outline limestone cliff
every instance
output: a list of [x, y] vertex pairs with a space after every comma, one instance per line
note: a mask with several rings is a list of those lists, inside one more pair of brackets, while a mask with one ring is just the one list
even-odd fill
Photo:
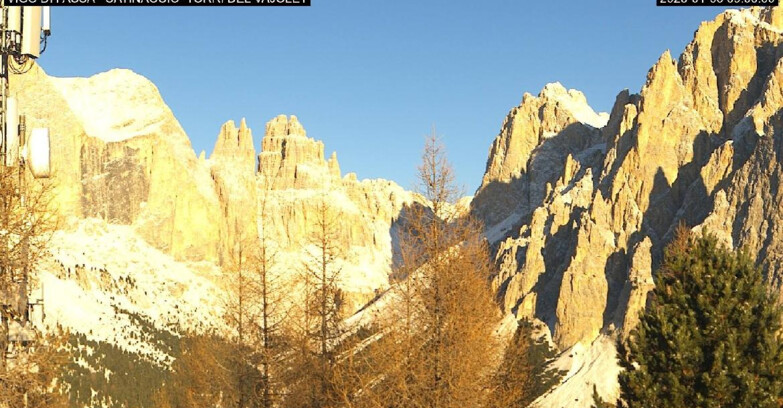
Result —
[[555, 342], [564, 349], [579, 343], [592, 343], [602, 332], [629, 331], [652, 286], [652, 271], [679, 222], [698, 230], [709, 229], [731, 244], [749, 250], [772, 279], [775, 288], [781, 289], [783, 198], [780, 194], [783, 94], [780, 89], [783, 79], [783, 10], [755, 8], [741, 11], [729, 10], [699, 27], [692, 41], [677, 61], [666, 51], [653, 66], [639, 95], [621, 91], [608, 118], [593, 114], [580, 94], [549, 84], [536, 99], [528, 95], [507, 116], [491, 148], [483, 181], [471, 210], [486, 221], [488, 237], [493, 241], [500, 272], [493, 280], [506, 310], [523, 316], [539, 318], [548, 324]]
[[[381, 180], [358, 181], [354, 173], [342, 177], [336, 154], [325, 160], [323, 142], [309, 138], [296, 117], [277, 116], [268, 123], [261, 142], [262, 150], [257, 156], [252, 132], [243, 118], [238, 127], [230, 120], [220, 128], [211, 156], [197, 158], [184, 131], [151, 82], [129, 70], [114, 70], [87, 78], [56, 78], [48, 76], [36, 65], [29, 73], [11, 77], [12, 93], [20, 100], [20, 110], [26, 114], [28, 127], [48, 126], [52, 134], [54, 202], [60, 212], [73, 223], [82, 218], [98, 218], [109, 224], [128, 225], [154, 247], [182, 261], [209, 261], [222, 266], [230, 262], [239, 242], [251, 241], [263, 228], [291, 267], [301, 267], [301, 257], [313, 232], [317, 200], [326, 199], [331, 211], [339, 215], [338, 236], [343, 253], [344, 287], [357, 305], [388, 285], [392, 252], [393, 225], [405, 204], [413, 201], [413, 196], [392, 182]], [[271, 216], [261, 217], [262, 200]]]
[[270, 187], [276, 189], [325, 189], [334, 181], [338, 183], [341, 176], [335, 152], [331, 157], [328, 162], [324, 160], [324, 147], [323, 143], [307, 137], [306, 132], [295, 116], [291, 116], [290, 120], [284, 115], [280, 115], [267, 123], [265, 136], [262, 141], [262, 152], [258, 158], [258, 170], [262, 177], [274, 181]]
[[[384, 180], [368, 180], [358, 181], [355, 174], [341, 175], [336, 153], [325, 159], [323, 143], [308, 137], [296, 116], [287, 117], [282, 114], [267, 123], [266, 132], [261, 142], [262, 150], [258, 157], [257, 191], [259, 201], [257, 207], [259, 228], [265, 228], [279, 246], [301, 257], [301, 248], [306, 247], [317, 233], [315, 221], [319, 216], [319, 201], [324, 200], [329, 206], [329, 210], [338, 221], [335, 236], [348, 263], [341, 272], [344, 288], [360, 296], [353, 300], [359, 303], [376, 289], [387, 286], [393, 250], [394, 226], [404, 206], [415, 201], [415, 196], [392, 182]], [[262, 210], [275, 216], [264, 216]]]
[[228, 121], [222, 126], [213, 151], [207, 163], [219, 202], [222, 219], [220, 225], [220, 260], [222, 264], [230, 263], [236, 260], [238, 248], [235, 246], [241, 242], [247, 242], [258, 234], [254, 222], [256, 211], [257, 193], [255, 179], [255, 150], [252, 132], [247, 126], [244, 118], [237, 129], [233, 121]]
[[482, 184], [473, 201], [473, 206], [483, 217], [487, 223], [493, 225], [505, 221], [510, 224], [523, 215], [528, 215], [541, 204], [547, 191], [547, 185], [555, 183], [568, 156], [595, 144], [601, 135], [598, 129], [606, 123], [608, 115], [595, 113], [587, 104], [585, 96], [576, 90], [567, 90], [559, 83], [547, 85], [537, 97], [525, 93], [521, 104], [511, 110], [503, 122], [500, 134], [492, 144]]
[[27, 115], [28, 127], [49, 126], [52, 132], [53, 183], [58, 191], [56, 202], [62, 214], [79, 217], [97, 217], [118, 224], [133, 224], [138, 232], [150, 242], [181, 259], [216, 259], [218, 254], [217, 229], [219, 222], [218, 201], [207, 169], [199, 164], [185, 133], [150, 81], [127, 70], [114, 70], [88, 78], [51, 78], [35, 65], [29, 73], [11, 77], [11, 92], [20, 102], [20, 111]]

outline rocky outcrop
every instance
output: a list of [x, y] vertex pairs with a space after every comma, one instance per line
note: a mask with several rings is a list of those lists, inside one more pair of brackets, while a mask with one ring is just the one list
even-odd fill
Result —
[[256, 164], [256, 155], [253, 137], [252, 130], [247, 127], [246, 120], [243, 118], [238, 129], [233, 121], [225, 122], [220, 130], [214, 149], [210, 156], [210, 160], [219, 165], [227, 165], [235, 167], [240, 173], [254, 175]]
[[347, 263], [340, 273], [344, 289], [354, 296], [350, 299], [357, 306], [373, 297], [376, 289], [388, 286], [395, 235], [395, 225], [404, 207], [414, 202], [415, 196], [394, 183], [384, 180], [368, 180], [358, 181], [355, 174], [350, 173], [342, 178], [336, 154], [325, 160], [323, 143], [308, 137], [304, 129], [295, 116], [288, 117], [281, 115], [267, 123], [266, 132], [261, 142], [263, 150], [258, 156], [257, 192], [258, 228], [262, 228], [270, 234], [276, 244], [288, 251], [301, 264], [303, 250], [317, 234], [317, 220], [321, 217], [319, 203], [326, 202], [330, 216], [337, 221], [332, 235], [337, 242]]
[[220, 264], [231, 264], [239, 259], [239, 251], [253, 244], [258, 232], [254, 221], [255, 217], [258, 193], [256, 187], [256, 156], [252, 132], [247, 126], [246, 122], [243, 118], [238, 129], [232, 120], [222, 126], [208, 163], [223, 218], [220, 224]]
[[199, 164], [186, 135], [150, 81], [127, 70], [114, 70], [88, 78], [51, 78], [35, 65], [29, 73], [11, 77], [11, 93], [20, 100], [20, 111], [26, 114], [29, 128], [46, 125], [52, 132], [52, 170], [56, 196], [55, 203], [62, 214], [78, 217], [95, 217], [122, 224], [132, 224], [148, 241], [181, 259], [216, 260], [219, 246], [217, 228], [219, 221], [218, 201], [207, 169]]
[[606, 123], [608, 115], [595, 113], [587, 104], [585, 96], [576, 90], [567, 90], [559, 83], [546, 85], [537, 98], [526, 93], [520, 105], [512, 109], [504, 121], [499, 135], [492, 144], [482, 184], [473, 201], [473, 209], [490, 225], [505, 221], [512, 224], [515, 219], [528, 215], [541, 204], [550, 185], [557, 180], [568, 156], [584, 150], [588, 146], [594, 145], [600, 134], [598, 129]]
[[547, 86], [537, 99], [526, 95], [521, 105], [510, 112], [490, 150], [486, 173], [471, 210], [485, 220], [500, 271], [494, 280], [505, 308], [520, 316], [539, 318], [547, 323], [559, 348], [592, 342], [601, 333], [632, 328], [653, 284], [652, 271], [661, 259], [662, 249], [679, 223], [718, 234], [726, 243], [749, 250], [772, 279], [773, 286], [781, 288], [781, 210], [779, 148], [783, 131], [783, 110], [782, 10], [756, 8], [742, 11], [730, 10], [701, 25], [677, 62], [667, 51], [652, 68], [639, 95], [621, 91], [605, 124], [597, 121], [583, 103], [565, 109], [567, 97], [558, 85]]
[[280, 115], [267, 123], [265, 136], [262, 141], [262, 152], [259, 156], [258, 170], [264, 180], [269, 180], [271, 188], [278, 189], [324, 189], [334, 181], [339, 181], [341, 175], [335, 152], [328, 161], [324, 161], [324, 146], [322, 142], [309, 138], [296, 116], [291, 116], [290, 120], [284, 115]]
[[299, 269], [314, 231], [319, 200], [324, 200], [337, 216], [336, 237], [342, 250], [343, 287], [357, 306], [372, 297], [376, 290], [387, 286], [391, 267], [393, 226], [404, 206], [413, 202], [413, 196], [395, 184], [384, 180], [358, 180], [353, 173], [343, 177], [335, 153], [325, 160], [323, 142], [309, 138], [296, 117], [279, 116], [268, 122], [261, 143], [262, 151], [257, 155], [252, 132], [244, 119], [237, 125], [231, 120], [220, 128], [214, 148], [208, 159], [203, 154], [197, 158], [185, 133], [151, 82], [127, 70], [114, 70], [88, 78], [52, 78], [35, 65], [29, 73], [12, 77], [12, 92], [20, 101], [21, 111], [27, 114], [28, 128], [46, 126], [52, 132], [54, 202], [59, 212], [74, 219], [99, 218], [110, 224], [128, 225], [154, 247], [181, 260], [214, 262], [219, 265], [230, 265], [240, 244], [251, 245], [262, 229], [281, 255], [282, 263], [289, 270]]

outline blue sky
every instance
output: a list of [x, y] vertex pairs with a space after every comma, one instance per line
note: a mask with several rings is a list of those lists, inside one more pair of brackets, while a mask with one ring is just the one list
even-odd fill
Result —
[[196, 153], [212, 150], [219, 128], [226, 120], [246, 118], [259, 146], [265, 123], [278, 114], [297, 114], [310, 136], [324, 141], [327, 152], [337, 151], [343, 172], [355, 171], [360, 178], [386, 178], [412, 188], [424, 138], [434, 125], [445, 142], [460, 182], [470, 195], [478, 186], [484, 171], [488, 150], [508, 110], [519, 103], [524, 92], [537, 94], [546, 83], [557, 81], [584, 92], [595, 110], [609, 111], [617, 93], [626, 87], [638, 93], [648, 70], [666, 48], [679, 56], [701, 21], [711, 19], [723, 10], [715, 7], [655, 7], [655, 0], [534, 1], [524, 0], [312, 0], [312, 7], [62, 7], [52, 9], [53, 34], [39, 64], [52, 76], [87, 76], [117, 67], [128, 68], [153, 80], [190, 137]]

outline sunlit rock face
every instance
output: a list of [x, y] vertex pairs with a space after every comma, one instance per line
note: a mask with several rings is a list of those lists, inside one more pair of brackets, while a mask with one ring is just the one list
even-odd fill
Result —
[[[545, 322], [555, 342], [577, 366], [587, 367], [539, 402], [539, 406], [562, 406], [590, 400], [587, 381], [598, 382], [603, 394], [616, 392], [616, 376], [598, 377], [617, 368], [611, 355], [612, 335], [627, 335], [645, 306], [664, 247], [679, 224], [716, 234], [724, 243], [750, 252], [778, 292], [783, 284], [783, 198], [781, 194], [783, 139], [783, 11], [778, 9], [730, 10], [701, 25], [678, 60], [666, 51], [651, 69], [640, 93], [620, 92], [610, 113], [595, 113], [583, 94], [556, 83], [548, 85], [536, 96], [528, 94], [508, 113], [490, 150], [482, 183], [470, 205], [470, 211], [484, 221], [499, 271], [491, 280], [502, 308], [518, 317], [533, 317]], [[354, 311], [388, 285], [398, 222], [406, 206], [423, 200], [388, 180], [358, 180], [354, 173], [343, 174], [335, 154], [325, 154], [324, 143], [309, 136], [296, 116], [277, 116], [253, 134], [249, 121], [217, 123], [214, 150], [197, 157], [183, 129], [150, 81], [127, 70], [114, 70], [87, 78], [52, 78], [35, 65], [29, 73], [11, 77], [11, 90], [26, 115], [28, 128], [47, 126], [52, 132], [54, 207], [64, 216], [63, 229], [55, 235], [42, 279], [50, 289], [68, 296], [50, 298], [46, 311], [72, 329], [115, 344], [127, 338], [111, 328], [132, 326], [117, 310], [119, 306], [153, 319], [157, 323], [217, 321], [225, 281], [220, 266], [230, 265], [238, 247], [264, 233], [276, 250], [278, 272], [293, 277], [302, 270], [315, 235], [322, 200], [336, 220], [333, 238], [340, 250], [341, 284]], [[145, 350], [134, 343], [123, 348]], [[90, 321], [76, 317], [98, 315]]]
[[511, 217], [508, 221], [530, 213], [540, 205], [546, 194], [548, 184], [554, 184], [560, 174], [569, 154], [574, 154], [598, 143], [600, 136], [599, 128], [605, 125], [608, 115], [595, 113], [589, 106], [584, 95], [577, 90], [566, 90], [559, 82], [546, 86], [537, 97], [525, 93], [520, 105], [511, 110], [502, 124], [501, 132], [492, 144], [482, 184], [473, 202], [473, 209], [482, 216], [488, 224], [497, 224]]
[[[358, 180], [355, 174], [342, 175], [335, 152], [325, 160], [323, 142], [309, 138], [296, 117], [281, 116], [271, 119], [256, 140], [247, 120], [215, 125], [217, 137], [211, 153], [195, 154], [185, 133], [151, 82], [129, 70], [114, 70], [87, 78], [53, 78], [36, 65], [28, 73], [11, 77], [11, 89], [27, 119], [27, 128], [49, 127], [52, 135], [52, 209], [61, 216], [60, 229], [52, 235], [48, 249], [36, 266], [31, 299], [44, 298], [46, 314], [39, 307], [32, 318], [41, 329], [63, 327], [95, 344], [80, 357], [79, 365], [110, 382], [110, 363], [102, 360], [96, 350], [119, 348], [124, 353], [166, 371], [173, 357], [171, 340], [186, 330], [212, 330], [231, 335], [223, 316], [232, 283], [236, 281], [235, 264], [241, 252], [246, 262], [263, 234], [274, 259], [269, 266], [276, 282], [284, 286], [286, 302], [299, 302], [297, 283], [319, 252], [313, 245], [322, 201], [332, 222], [328, 232], [336, 260], [329, 270], [338, 272], [344, 314], [351, 315], [388, 288], [397, 226], [406, 205], [426, 203], [415, 195], [387, 180]], [[99, 405], [118, 396], [102, 390], [89, 405]]]
[[276, 243], [290, 254], [292, 259], [306, 251], [306, 247], [312, 244], [312, 237], [318, 236], [318, 221], [322, 216], [319, 202], [325, 201], [328, 205], [328, 217], [337, 221], [331, 235], [347, 263], [341, 272], [344, 286], [348, 291], [357, 295], [354, 299], [357, 305], [373, 296], [376, 289], [388, 286], [397, 222], [405, 206], [421, 200], [392, 182], [380, 179], [358, 181], [354, 173], [342, 175], [336, 153], [325, 159], [323, 142], [309, 138], [296, 116], [281, 115], [268, 122], [261, 142], [262, 150], [258, 157], [258, 172], [256, 178], [258, 197], [257, 213], [258, 229], [265, 228]]
[[63, 215], [101, 218], [113, 223], [134, 225], [137, 232], [150, 242], [181, 259], [217, 259], [220, 251], [218, 200], [208, 168], [198, 162], [185, 133], [150, 81], [128, 70], [114, 70], [87, 78], [51, 78], [35, 65], [29, 73], [11, 77], [11, 92], [20, 100], [20, 111], [27, 115], [28, 127], [48, 126], [52, 133], [52, 171], [56, 194], [55, 204]]
[[579, 342], [591, 342], [602, 332], [623, 331], [631, 329], [653, 283], [651, 270], [661, 261], [663, 248], [680, 222], [698, 231], [709, 230], [730, 245], [748, 250], [769, 275], [775, 288], [781, 287], [782, 203], [779, 193], [783, 95], [783, 49], [783, 10], [755, 8], [741, 11], [730, 10], [701, 25], [678, 61], [666, 51], [652, 68], [639, 95], [621, 91], [609, 116], [593, 113], [580, 93], [566, 90], [557, 84], [547, 86], [537, 98], [526, 94], [520, 106], [511, 110], [491, 148], [483, 181], [472, 204], [472, 211], [486, 222], [487, 234], [493, 243], [500, 272], [493, 280], [504, 308], [522, 317], [537, 317], [547, 323], [558, 346], [568, 348]]
[[117, 69], [87, 78], [56, 78], [47, 76], [37, 65], [29, 73], [11, 77], [12, 93], [20, 100], [20, 110], [27, 115], [28, 128], [46, 126], [52, 130], [54, 204], [64, 219], [98, 218], [109, 224], [128, 225], [149, 244], [180, 261], [207, 261], [226, 266], [232, 262], [240, 245], [250, 245], [262, 231], [279, 252], [291, 274], [300, 269], [314, 234], [319, 201], [324, 201], [336, 220], [334, 235], [341, 250], [344, 289], [354, 296], [355, 307], [373, 296], [376, 290], [386, 287], [391, 269], [393, 226], [404, 206], [414, 201], [414, 196], [394, 183], [383, 180], [358, 180], [354, 173], [342, 176], [336, 153], [325, 159], [323, 142], [311, 139], [296, 117], [278, 116], [267, 123], [260, 141], [261, 151], [257, 152], [252, 130], [244, 119], [237, 125], [231, 120], [220, 126], [212, 154], [197, 157], [184, 131], [152, 82], [130, 71]]

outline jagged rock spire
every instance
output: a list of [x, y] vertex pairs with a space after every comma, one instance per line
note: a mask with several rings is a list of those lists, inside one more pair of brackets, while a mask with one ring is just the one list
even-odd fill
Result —
[[267, 123], [265, 136], [262, 140], [262, 151], [258, 157], [258, 171], [265, 177], [271, 177], [275, 179], [275, 188], [321, 188], [336, 180], [340, 180], [340, 169], [335, 152], [327, 162], [324, 158], [324, 143], [307, 137], [305, 130], [298, 120], [296, 116], [279, 115]]
[[240, 166], [250, 174], [254, 172], [256, 155], [251, 128], [247, 127], [246, 120], [243, 118], [240, 122], [239, 128], [236, 128], [234, 121], [230, 120], [223, 124], [221, 128], [214, 149], [209, 159], [216, 163], [230, 163]]

